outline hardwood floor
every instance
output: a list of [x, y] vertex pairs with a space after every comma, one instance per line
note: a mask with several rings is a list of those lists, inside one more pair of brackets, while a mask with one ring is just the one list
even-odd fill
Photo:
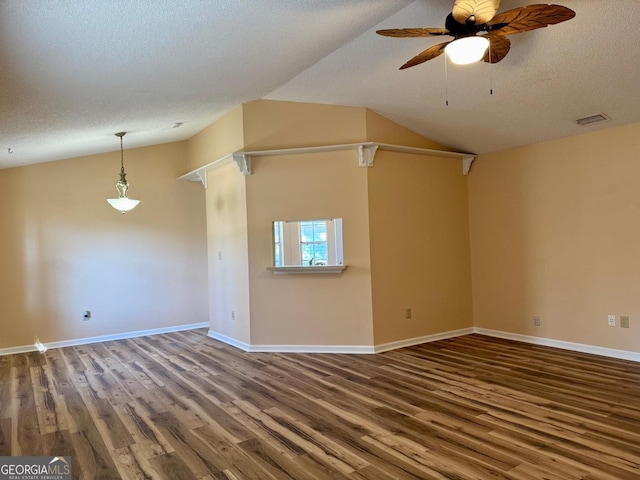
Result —
[[640, 364], [473, 335], [373, 355], [287, 354], [247, 354], [206, 337], [204, 331], [191, 331], [46, 351], [44, 355], [33, 353], [0, 357], [0, 455], [72, 455], [74, 478], [95, 479], [320, 479], [378, 480], [439, 479], [586, 479], [640, 479]]

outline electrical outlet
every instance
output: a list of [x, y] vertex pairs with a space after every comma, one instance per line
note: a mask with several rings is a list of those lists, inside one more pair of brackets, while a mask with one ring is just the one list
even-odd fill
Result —
[[83, 312], [83, 320], [86, 321], [90, 320], [91, 316], [91, 311], [87, 310]]
[[534, 317], [533, 318], [533, 325], [536, 326], [540, 326], [541, 324], [541, 322], [540, 317], [536, 317], [538, 316]]
[[629, 328], [629, 316], [620, 316], [620, 327], [623, 328]]
[[411, 319], [412, 317], [412, 310], [411, 308], [407, 308], [405, 312], [405, 318], [407, 319]]
[[615, 327], [616, 325], [616, 316], [614, 315], [608, 315], [608, 326]]

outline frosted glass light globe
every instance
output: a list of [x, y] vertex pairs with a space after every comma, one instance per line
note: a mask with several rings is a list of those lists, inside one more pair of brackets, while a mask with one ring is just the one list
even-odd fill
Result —
[[454, 40], [445, 47], [445, 53], [450, 59], [454, 63], [462, 65], [473, 63], [481, 60], [489, 46], [489, 41], [486, 37], [478, 36], [471, 36]]

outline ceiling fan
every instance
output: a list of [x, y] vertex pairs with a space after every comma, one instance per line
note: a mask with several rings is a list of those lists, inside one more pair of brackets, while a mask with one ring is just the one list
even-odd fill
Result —
[[482, 60], [488, 63], [496, 63], [502, 60], [510, 50], [511, 43], [507, 36], [528, 31], [569, 20], [575, 16], [575, 12], [567, 7], [553, 4], [536, 4], [510, 10], [496, 14], [501, 0], [455, 0], [452, 11], [445, 20], [445, 28], [410, 28], [378, 30], [378, 34], [391, 37], [411, 37], [452, 36], [453, 40], [435, 45], [418, 54], [399, 68], [402, 70], [426, 62], [446, 52], [450, 59], [456, 63], [464, 64]]

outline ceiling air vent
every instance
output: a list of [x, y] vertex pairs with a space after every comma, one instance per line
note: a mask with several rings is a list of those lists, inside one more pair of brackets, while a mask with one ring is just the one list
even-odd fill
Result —
[[575, 122], [579, 125], [583, 126], [590, 125], [596, 123], [610, 120], [610, 119], [607, 115], [603, 113], [599, 113], [599, 114], [592, 115], [582, 118], [579, 119]]

